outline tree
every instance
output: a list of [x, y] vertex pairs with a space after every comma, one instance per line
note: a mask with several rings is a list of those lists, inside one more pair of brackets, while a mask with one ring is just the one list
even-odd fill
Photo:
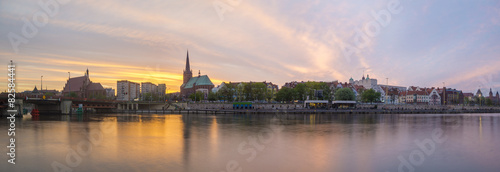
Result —
[[77, 93], [73, 92], [70, 93], [65, 95], [68, 97], [72, 97], [74, 98], [78, 97]]
[[267, 90], [267, 88], [265, 84], [261, 82], [250, 83], [252, 91], [252, 96], [254, 100], [264, 100], [265, 98], [265, 94]]
[[489, 98], [487, 99], [486, 100], [486, 105], [488, 106], [492, 106], [493, 105], [493, 101]]
[[467, 98], [464, 98], [464, 103], [467, 107], [468, 106], [470, 105], [470, 101], [469, 98], [465, 97]]
[[320, 86], [323, 91], [323, 98], [321, 99], [326, 100], [331, 100], [332, 98], [332, 93], [331, 95], [332, 90], [331, 89], [326, 83], [322, 83], [321, 86]]
[[276, 94], [276, 100], [279, 101], [293, 101], [294, 99], [295, 93], [294, 89], [292, 89], [288, 87], [282, 87]]
[[209, 92], [208, 96], [208, 100], [211, 101], [217, 101], [218, 97], [216, 93], [210, 92]]
[[306, 95], [309, 91], [309, 89], [305, 83], [301, 83], [297, 84], [295, 88], [294, 89], [295, 93], [296, 92], [297, 99], [303, 101], [306, 99], [307, 95]]
[[201, 91], [197, 91], [197, 92], [190, 95], [189, 98], [194, 101], [201, 101], [204, 95], [203, 94]]
[[145, 101], [152, 101], [152, 94], [150, 93], [143, 93], [142, 96], [142, 100]]
[[253, 100], [252, 90], [252, 86], [251, 83], [241, 83], [241, 85], [243, 88], [243, 96], [246, 98], [243, 100], [249, 101]]
[[380, 100], [381, 94], [380, 92], [376, 92], [376, 91], [372, 89], [369, 89], [365, 91], [361, 94], [361, 100], [364, 102], [371, 102], [369, 103], [375, 102], [379, 100]]
[[220, 98], [220, 100], [231, 101], [233, 101], [233, 97], [235, 93], [235, 86], [230, 83], [228, 84], [224, 84], [224, 85], [218, 92], [218, 94], [223, 98]]
[[47, 92], [44, 94], [46, 97], [50, 97], [54, 95], [52, 92]]
[[336, 90], [335, 95], [335, 100], [344, 100], [351, 101], [355, 100], [355, 95], [353, 91], [349, 88], [343, 88]]
[[274, 94], [275, 94], [273, 89], [265, 89], [267, 90], [266, 93], [266, 98], [268, 102], [271, 102], [273, 100], [274, 96]]

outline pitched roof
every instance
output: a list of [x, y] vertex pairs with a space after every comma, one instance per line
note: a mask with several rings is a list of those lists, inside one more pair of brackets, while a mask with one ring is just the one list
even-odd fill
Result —
[[211, 81], [207, 75], [203, 75], [196, 77], [192, 77], [187, 83], [182, 85], [183, 88], [193, 88], [196, 84], [196, 86], [211, 85], [213, 86], [214, 85]]
[[473, 93], [463, 93], [464, 97], [474, 97]]
[[70, 88], [72, 92], [79, 91], [80, 91], [82, 86], [83, 86], [85, 79], [86, 81], [88, 77], [86, 76], [82, 76], [78, 77], [70, 78], [67, 82], [64, 88], [63, 92], [68, 92]]
[[38, 90], [36, 86], [35, 87], [32, 92], [33, 93], [38, 93]]
[[91, 83], [87, 86], [87, 90], [104, 90], [104, 89], [100, 83]]

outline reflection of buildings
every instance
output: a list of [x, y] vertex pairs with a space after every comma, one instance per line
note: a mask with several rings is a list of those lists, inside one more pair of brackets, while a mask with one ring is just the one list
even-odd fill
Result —
[[[187, 97], [193, 93], [197, 91], [205, 92], [207, 94], [214, 88], [214, 84], [212, 83], [210, 79], [207, 75], [203, 75], [199, 72], [197, 77], [193, 77], [192, 75], [192, 71], [190, 68], [189, 58], [189, 54], [187, 52], [186, 62], [186, 66], [183, 75], [183, 83], [180, 88], [182, 97]], [[204, 97], [207, 98], [207, 96]]]
[[70, 92], [76, 94], [76, 97], [85, 98], [93, 98], [104, 99], [106, 96], [106, 92], [100, 83], [94, 83], [90, 80], [89, 75], [89, 73], [88, 68], [84, 76], [77, 77], [71, 78], [68, 80], [63, 89], [63, 95], [68, 96]]

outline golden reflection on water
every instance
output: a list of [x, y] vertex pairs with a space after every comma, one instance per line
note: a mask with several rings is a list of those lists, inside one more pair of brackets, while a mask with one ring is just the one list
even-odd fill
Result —
[[[408, 157], [409, 152], [418, 149], [413, 140], [430, 138], [434, 128], [444, 129], [449, 141], [436, 146], [436, 151], [425, 165], [434, 164], [433, 158], [446, 158], [454, 161], [445, 162], [448, 167], [464, 159], [473, 165], [479, 164], [488, 167], [498, 167], [496, 161], [500, 152], [496, 148], [500, 143], [500, 118], [496, 116], [468, 116], [411, 115], [291, 115], [284, 118], [283, 131], [272, 133], [272, 141], [263, 145], [265, 149], [257, 152], [256, 158], [249, 162], [245, 160], [251, 155], [238, 153], [238, 145], [249, 142], [249, 137], [256, 137], [271, 126], [269, 122], [273, 115], [252, 116], [238, 115], [217, 116], [207, 115], [155, 115], [116, 114], [114, 115], [61, 117], [57, 119], [23, 120], [22, 131], [19, 132], [19, 161], [30, 165], [7, 168], [6, 171], [33, 171], [51, 169], [50, 164], [54, 161], [64, 162], [69, 149], [77, 149], [79, 143], [92, 140], [96, 133], [103, 135], [98, 144], [93, 146], [89, 155], [83, 156], [81, 165], [73, 168], [74, 171], [224, 171], [228, 162], [234, 160], [240, 163], [245, 171], [386, 171], [394, 171], [399, 165], [398, 156]], [[0, 129], [5, 130], [5, 126], [0, 125]], [[252, 148], [249, 143], [245, 148]], [[442, 122], [446, 120], [455, 122]]]

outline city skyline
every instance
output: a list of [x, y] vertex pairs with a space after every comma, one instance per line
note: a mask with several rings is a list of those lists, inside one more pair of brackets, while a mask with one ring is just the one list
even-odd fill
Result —
[[[500, 92], [500, 47], [498, 43], [500, 36], [500, 3], [495, 1], [483, 1], [477, 2], [459, 1], [455, 2], [409, 1], [401, 0], [395, 11], [390, 8], [390, 1], [367, 2], [360, 1], [344, 2], [297, 2], [292, 3], [259, 1], [242, 1], [238, 4], [232, 4], [233, 11], [227, 11], [221, 19], [214, 7], [214, 1], [200, 1], [186, 2], [160, 1], [147, 5], [136, 2], [106, 1], [72, 1], [59, 7], [59, 11], [25, 44], [21, 44], [15, 52], [7, 36], [11, 32], [22, 36], [23, 18], [31, 19], [36, 12], [44, 10], [37, 3], [29, 1], [2, 2], [0, 6], [0, 34], [5, 36], [0, 43], [0, 57], [6, 65], [11, 58], [17, 65], [17, 81], [18, 91], [31, 90], [36, 85], [40, 89], [40, 76], [43, 75], [43, 88], [61, 90], [71, 71], [71, 77], [83, 76], [85, 69], [89, 68], [91, 80], [116, 89], [116, 80], [127, 80], [138, 82], [166, 83], [171, 92], [178, 91], [181, 84], [186, 50], [190, 51], [191, 67], [194, 71], [209, 75], [216, 86], [225, 81], [270, 81], [281, 86], [288, 81], [331, 81], [348, 82], [349, 78], [360, 79], [364, 73], [384, 84], [389, 77], [389, 85], [432, 87], [451, 87], [474, 93], [480, 87], [484, 93], [490, 88]], [[381, 30], [366, 37], [370, 42], [357, 47], [356, 40], [360, 30], [364, 35], [363, 26], [377, 22]], [[372, 13], [379, 14], [390, 12], [390, 20], [377, 20]], [[6, 76], [2, 76], [1, 91], [6, 89]]]

